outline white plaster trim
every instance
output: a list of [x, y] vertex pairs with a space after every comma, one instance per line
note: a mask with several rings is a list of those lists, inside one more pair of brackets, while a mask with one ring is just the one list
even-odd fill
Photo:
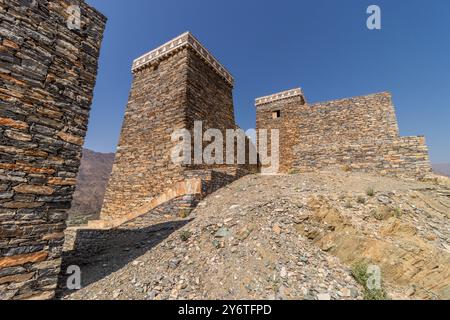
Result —
[[299, 96], [303, 96], [303, 92], [301, 88], [298, 88], [290, 90], [281, 92], [267, 96], [262, 97], [255, 99], [255, 105], [257, 106], [267, 104], [272, 102], [286, 99]]
[[188, 46], [192, 48], [199, 55], [221, 76], [231, 85], [233, 86], [234, 80], [231, 74], [226, 69], [190, 32], [186, 32], [157, 48], [134, 60], [132, 68], [132, 72], [135, 72], [140, 69], [164, 58], [168, 56], [173, 52], [183, 47]]

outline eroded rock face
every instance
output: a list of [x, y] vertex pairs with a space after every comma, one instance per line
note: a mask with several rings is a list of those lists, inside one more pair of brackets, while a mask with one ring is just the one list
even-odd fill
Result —
[[[81, 146], [85, 137], [96, 74], [100, 46], [106, 21], [105, 17], [82, 1], [55, 0], [49, 1], [23, 1], [9, 0], [0, 2], [0, 299], [48, 299], [53, 297], [60, 268], [62, 248], [64, 240], [66, 213], [70, 206], [81, 156]], [[74, 18], [74, 3], [80, 10], [81, 16]]]
[[[309, 237], [311, 241], [324, 250], [340, 258], [340, 260], [348, 265], [353, 265], [365, 262], [379, 266], [382, 271], [382, 278], [394, 298], [433, 299], [448, 299], [450, 290], [450, 249], [449, 245], [450, 233], [448, 222], [450, 215], [449, 180], [438, 177], [429, 180], [433, 184], [404, 182], [393, 184], [384, 179], [373, 180], [373, 185], [379, 184], [381, 186], [374, 189], [364, 182], [368, 191], [356, 195], [342, 194], [338, 200], [328, 195], [314, 195], [309, 198], [308, 205], [309, 210], [304, 224], [298, 229], [301, 233]], [[383, 186], [383, 180], [389, 187]]]

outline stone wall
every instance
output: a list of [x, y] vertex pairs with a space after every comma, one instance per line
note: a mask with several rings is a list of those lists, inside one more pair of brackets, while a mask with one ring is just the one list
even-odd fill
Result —
[[[105, 17], [84, 3], [65, 0], [41, 1], [30, 1], [0, 0], [0, 299], [49, 299], [53, 297], [60, 268], [66, 217], [74, 191], [89, 114], [97, 71], [97, 64], [101, 42], [106, 21]], [[81, 29], [68, 29], [68, 9], [71, 4], [78, 4], [81, 9]]]
[[[390, 93], [381, 93], [372, 95], [338, 100], [310, 105], [306, 104], [303, 95], [296, 98], [280, 99], [263, 103], [260, 99], [257, 108], [257, 128], [280, 129], [280, 171], [285, 173], [292, 171], [308, 171], [333, 167], [339, 167], [351, 170], [371, 171], [384, 174], [420, 177], [430, 172], [431, 168], [428, 155], [428, 150], [423, 137], [400, 137], [396, 116]], [[273, 112], [280, 110], [281, 117], [273, 120]]]
[[184, 128], [186, 121], [186, 94], [188, 66], [187, 62], [189, 51], [185, 49], [162, 61], [157, 65], [146, 68], [135, 73], [115, 160], [110, 180], [107, 189], [101, 214], [101, 219], [117, 218], [131, 213], [141, 207], [143, 202], [161, 193], [167, 188], [182, 179], [183, 168], [172, 163], [169, 150], [174, 146], [171, 140], [171, 135], [174, 130]]
[[180, 165], [172, 162], [171, 152], [176, 143], [171, 141], [172, 133], [178, 129], [186, 129], [192, 132], [196, 121], [203, 121], [203, 132], [211, 128], [218, 129], [225, 133], [226, 129], [236, 129], [232, 96], [233, 80], [231, 76], [219, 62], [189, 33], [185, 33], [147, 54], [135, 60], [133, 64], [134, 79], [111, 178], [107, 189], [101, 214], [102, 221], [114, 220], [119, 221], [124, 217], [131, 217], [148, 209], [150, 204], [162, 194], [173, 194], [172, 190], [176, 189], [177, 183], [184, 180], [186, 171], [195, 169], [200, 170], [219, 168], [234, 170], [232, 167], [222, 166], [190, 165]]
[[407, 176], [412, 176], [421, 177], [430, 172], [430, 165], [428, 155], [428, 149], [425, 143], [425, 137], [402, 137], [390, 140], [366, 141], [361, 141], [357, 144], [348, 143], [343, 143], [318, 146], [307, 148], [295, 147], [294, 152], [295, 157], [292, 168], [303, 172], [313, 170], [328, 169], [334, 167], [338, 169], [368, 172], [377, 172], [384, 175]]

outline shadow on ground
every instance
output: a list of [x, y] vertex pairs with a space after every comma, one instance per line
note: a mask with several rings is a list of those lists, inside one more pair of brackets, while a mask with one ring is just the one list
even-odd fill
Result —
[[66, 273], [68, 267], [74, 265], [80, 267], [81, 271], [81, 279], [82, 287], [85, 287], [119, 270], [131, 262], [143, 255], [168, 237], [174, 232], [189, 223], [192, 220], [185, 220], [183, 221], [175, 221], [162, 223], [138, 229], [89, 230], [78, 230], [75, 236], [74, 245], [72, 251], [63, 252], [61, 273], [58, 280], [57, 298], [61, 299], [74, 292], [67, 289], [66, 284], [68, 276]]

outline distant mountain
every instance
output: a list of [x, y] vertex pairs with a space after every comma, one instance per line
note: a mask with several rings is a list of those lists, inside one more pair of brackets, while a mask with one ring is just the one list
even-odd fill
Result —
[[79, 173], [77, 186], [72, 204], [72, 208], [69, 212], [69, 224], [75, 224], [84, 223], [88, 219], [94, 219], [98, 217], [100, 213], [104, 196], [109, 178], [111, 173], [115, 155], [114, 153], [100, 153], [85, 149], [84, 149]]
[[444, 164], [434, 164], [433, 167], [434, 172], [435, 172], [442, 175], [449, 176], [450, 178], [450, 163], [446, 163]]
[[[114, 153], [103, 153], [95, 152], [84, 148], [78, 179], [78, 182], [73, 201], [72, 208], [69, 212], [69, 223], [74, 224], [85, 223], [87, 219], [94, 219], [99, 217], [102, 205], [104, 196], [109, 179], [111, 173], [115, 155]], [[432, 167], [436, 173], [450, 177], [450, 163], [444, 164], [436, 164]]]

